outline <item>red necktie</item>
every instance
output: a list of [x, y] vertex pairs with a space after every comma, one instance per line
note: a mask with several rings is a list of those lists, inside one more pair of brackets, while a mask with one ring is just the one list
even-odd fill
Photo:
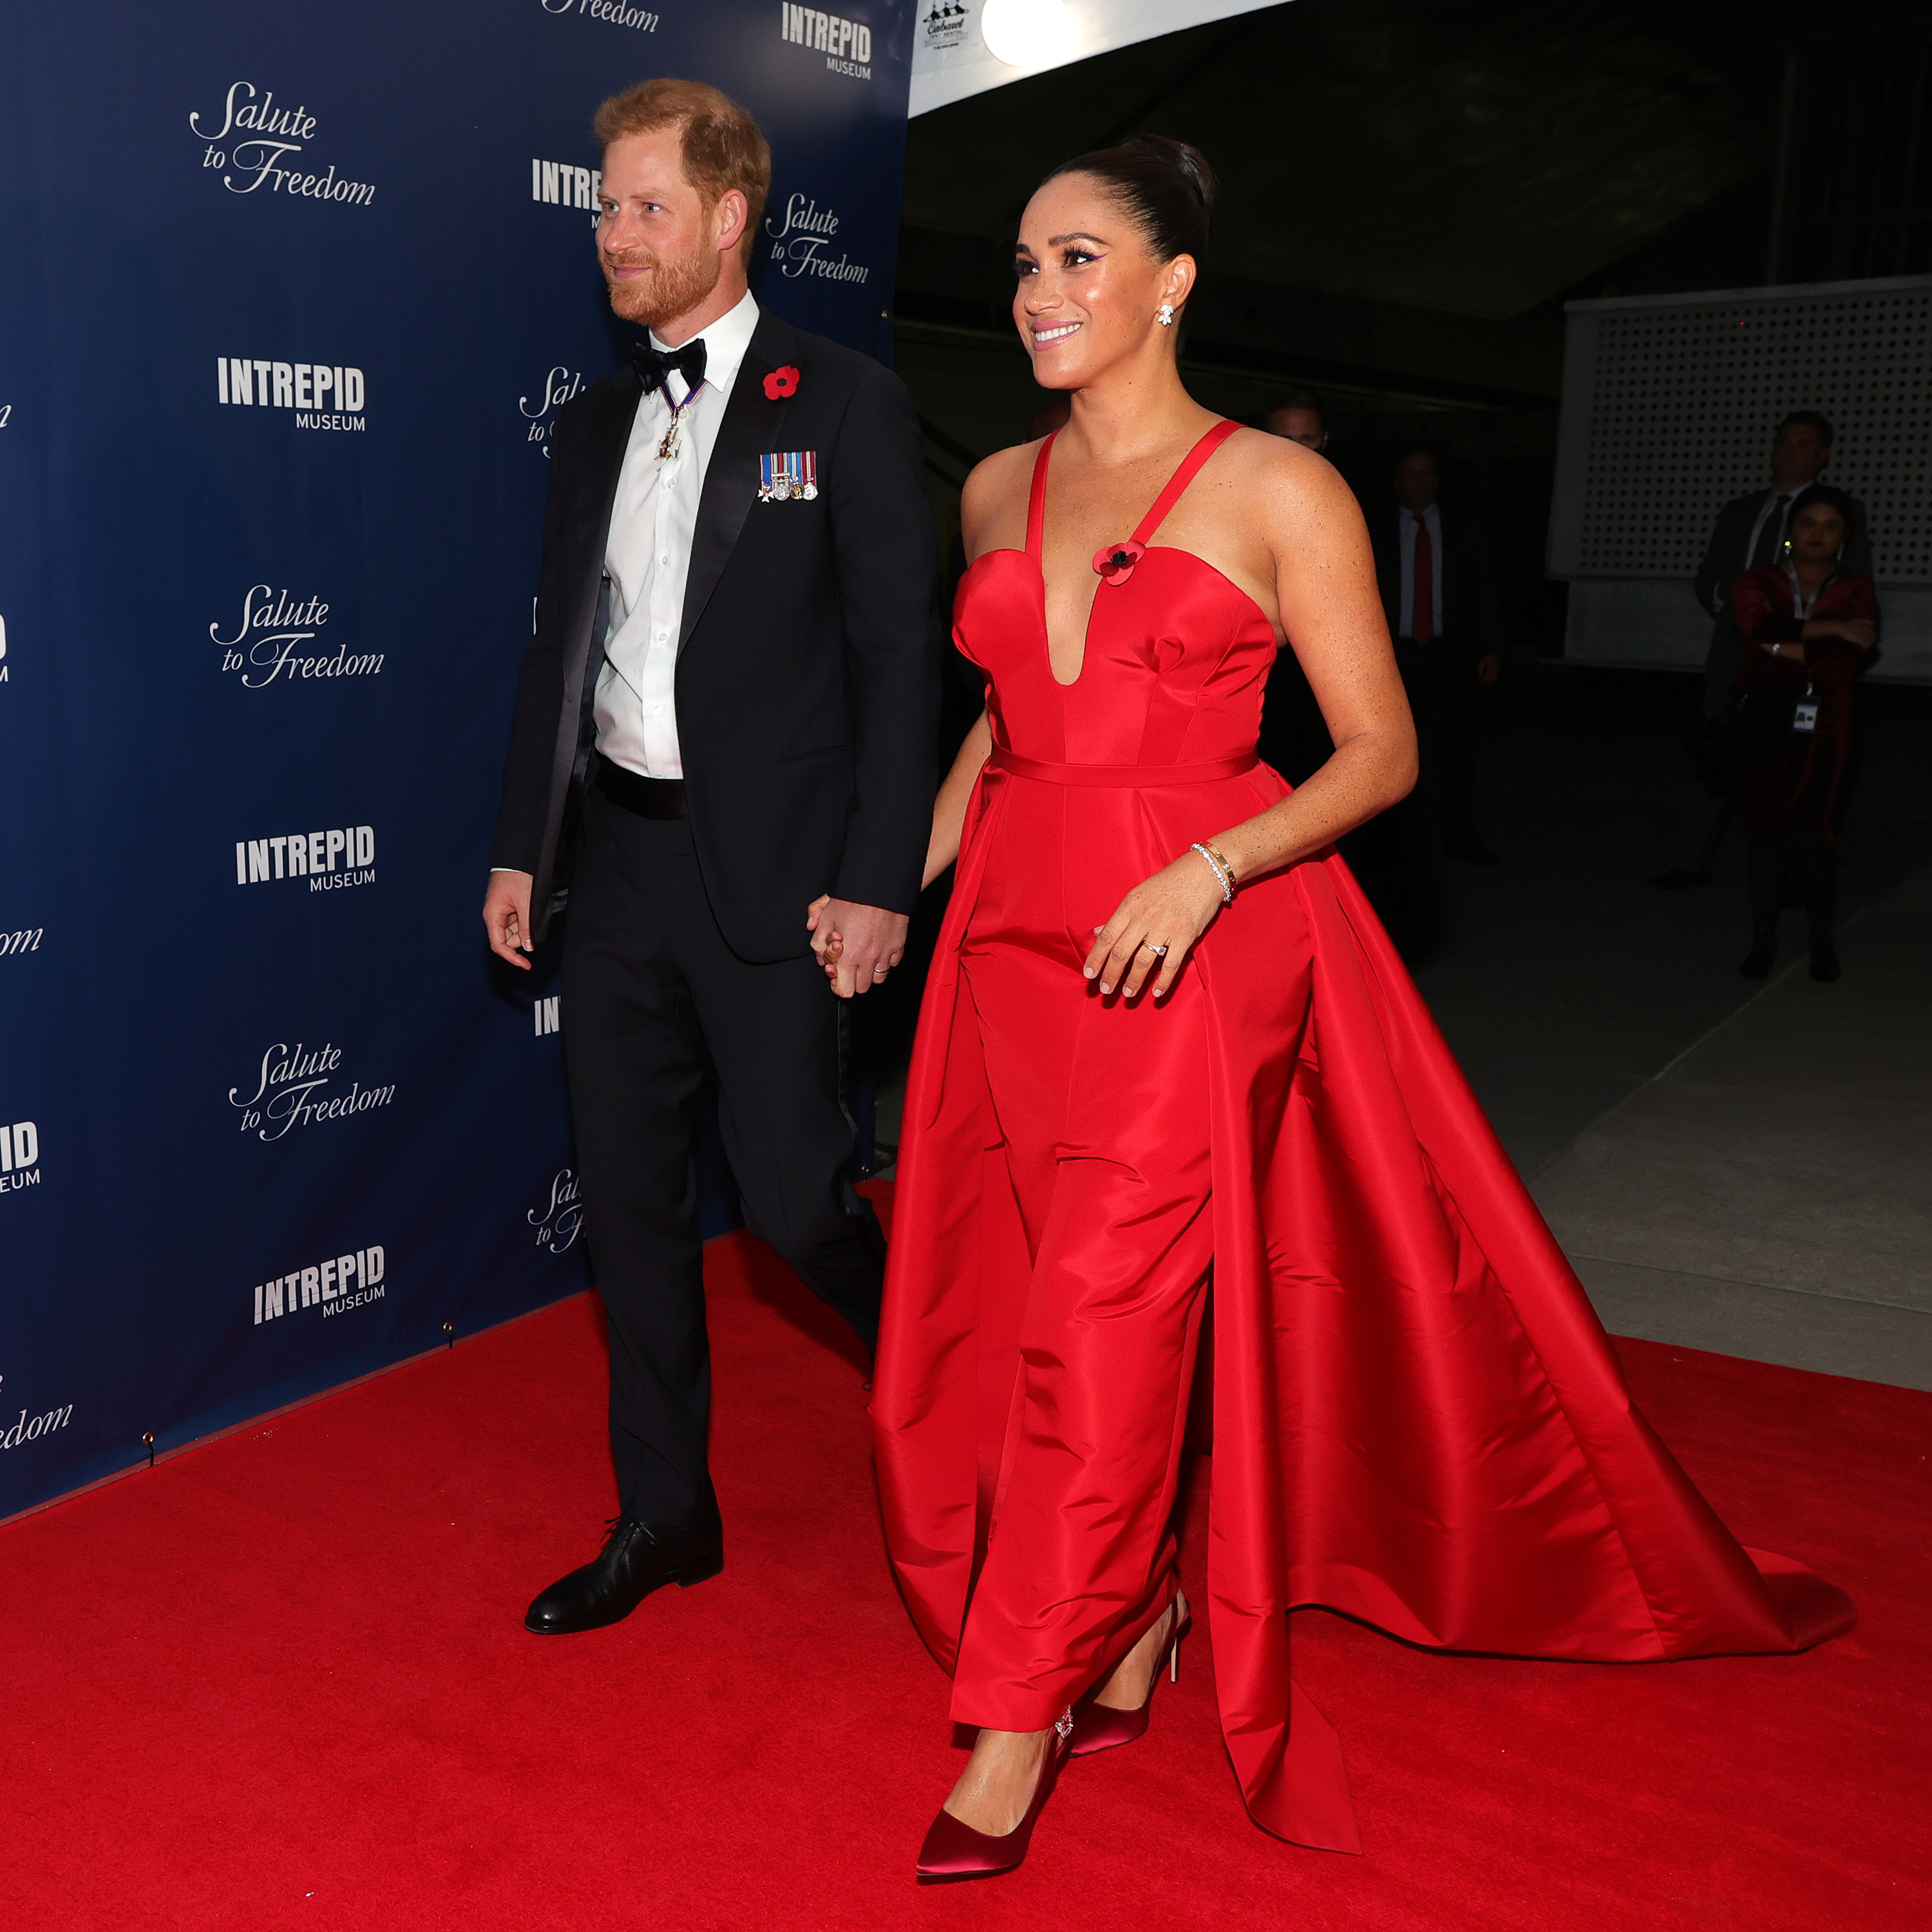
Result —
[[1412, 566], [1412, 596], [1410, 635], [1415, 643], [1424, 645], [1432, 640], [1435, 634], [1432, 544], [1424, 517], [1412, 512], [1417, 524]]

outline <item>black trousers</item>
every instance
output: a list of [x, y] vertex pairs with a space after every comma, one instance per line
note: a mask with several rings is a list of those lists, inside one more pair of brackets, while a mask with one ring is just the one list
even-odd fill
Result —
[[1748, 880], [1754, 932], [1761, 940], [1774, 935], [1789, 888], [1795, 888], [1807, 914], [1810, 944], [1815, 945], [1833, 938], [1837, 902], [1837, 858], [1834, 843], [1816, 833], [1774, 832], [1752, 836], [1749, 842]]
[[680, 1524], [713, 1507], [706, 1459], [711, 1378], [692, 1162], [694, 1109], [708, 1055], [718, 1078], [722, 1136], [752, 1232], [768, 1240], [871, 1348], [876, 1341], [885, 1245], [877, 1217], [846, 1178], [856, 1138], [842, 1093], [843, 1010], [809, 952], [772, 964], [748, 964], [730, 952], [712, 915], [686, 822], [646, 820], [616, 805], [593, 785], [586, 795], [566, 925], [561, 984], [566, 1054], [587, 1240], [608, 1320], [610, 1352], [610, 1433], [622, 1515]]
[[1474, 772], [1472, 736], [1476, 684], [1474, 652], [1450, 638], [1438, 638], [1424, 646], [1398, 638], [1394, 651], [1415, 723], [1420, 765], [1416, 796], [1439, 838], [1447, 844], [1478, 842], [1474, 818]]

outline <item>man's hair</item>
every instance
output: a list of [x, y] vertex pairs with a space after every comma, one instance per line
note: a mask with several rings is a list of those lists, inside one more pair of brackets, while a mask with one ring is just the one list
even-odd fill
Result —
[[1432, 446], [1424, 442], [1414, 441], [1402, 445], [1396, 452], [1391, 465], [1391, 470], [1399, 470], [1403, 464], [1412, 457], [1426, 458], [1440, 474], [1442, 466], [1440, 454]]
[[1808, 427], [1816, 430], [1825, 446], [1828, 449], [1833, 443], [1833, 430], [1830, 422], [1821, 413], [1814, 410], [1800, 410], [1787, 412], [1777, 426], [1777, 434], [1791, 426]]
[[596, 113], [592, 130], [601, 148], [607, 149], [617, 140], [672, 126], [680, 128], [682, 172], [712, 208], [727, 192], [736, 189], [746, 198], [747, 216], [740, 253], [748, 267], [769, 193], [772, 172], [770, 146], [750, 112], [721, 91], [701, 82], [663, 76], [645, 81], [604, 100]]
[[1297, 386], [1284, 390], [1268, 404], [1262, 413], [1261, 420], [1264, 424], [1278, 413], [1289, 410], [1301, 410], [1314, 413], [1326, 428], [1328, 425], [1325, 407], [1318, 395], [1309, 388]]

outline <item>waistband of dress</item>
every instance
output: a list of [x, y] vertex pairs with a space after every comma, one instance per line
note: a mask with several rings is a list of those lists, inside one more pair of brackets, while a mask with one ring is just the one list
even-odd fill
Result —
[[1147, 788], [1198, 784], [1238, 776], [1253, 770], [1259, 761], [1256, 752], [1217, 760], [1176, 765], [1106, 765], [1055, 763], [1032, 759], [995, 746], [988, 760], [992, 767], [1017, 776], [1064, 786], [1100, 788]]

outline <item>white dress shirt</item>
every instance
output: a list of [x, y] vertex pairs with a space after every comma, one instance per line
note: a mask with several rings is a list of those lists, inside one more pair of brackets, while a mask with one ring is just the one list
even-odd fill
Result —
[[[704, 383], [687, 398], [681, 374], [674, 372], [660, 388], [640, 398], [620, 471], [606, 545], [604, 566], [609, 584], [609, 623], [593, 701], [597, 748], [603, 755], [641, 776], [679, 780], [683, 775], [676, 714], [674, 680], [692, 543], [704, 478], [733, 386], [760, 316], [758, 306], [748, 292], [734, 308], [700, 332], [707, 352]], [[675, 454], [662, 460], [657, 453], [675, 416], [682, 419]], [[678, 392], [675, 412], [666, 390]], [[653, 346], [669, 347], [652, 333]]]
[[[1412, 634], [1414, 585], [1414, 568], [1416, 535], [1418, 526], [1416, 514], [1403, 507], [1397, 511], [1400, 519], [1400, 589], [1396, 634], [1407, 639]], [[1443, 553], [1442, 528], [1438, 506], [1432, 502], [1420, 515], [1421, 523], [1428, 530], [1431, 544], [1433, 634], [1439, 639], [1443, 634], [1442, 575]]]
[[1742, 569], [1751, 568], [1765, 526], [1774, 514], [1778, 519], [1772, 562], [1778, 561], [1790, 506], [1796, 492], [1780, 494], [1773, 485], [1754, 521], [1744, 549]]

